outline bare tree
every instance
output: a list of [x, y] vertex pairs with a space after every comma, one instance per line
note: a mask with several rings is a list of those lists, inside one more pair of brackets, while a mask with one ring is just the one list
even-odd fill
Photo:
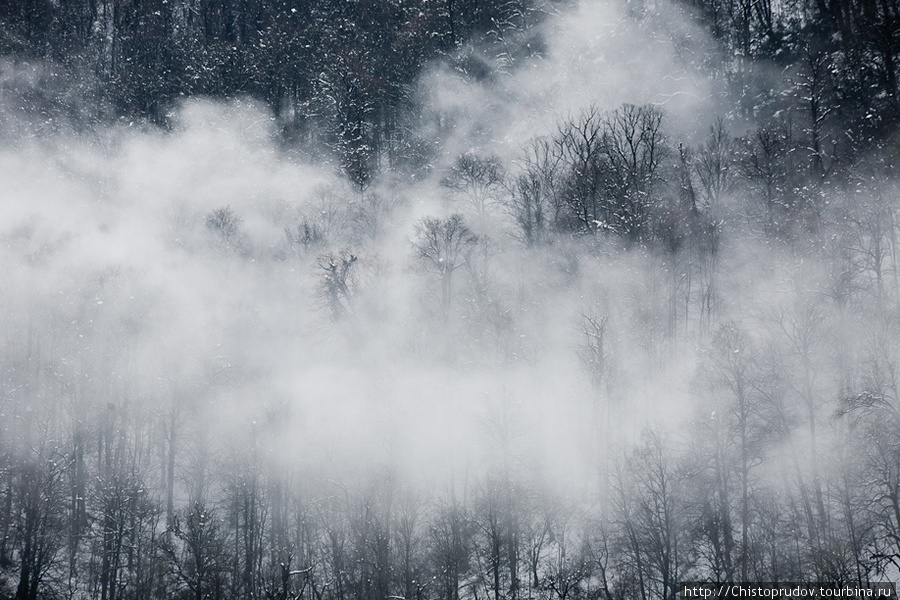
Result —
[[529, 171], [515, 177], [511, 184], [508, 205], [510, 211], [519, 229], [522, 240], [529, 247], [541, 244], [545, 238], [548, 226], [549, 208], [546, 201], [543, 182], [537, 173]]
[[425, 218], [416, 225], [413, 242], [414, 250], [426, 269], [437, 274], [441, 282], [441, 301], [444, 312], [449, 309], [452, 299], [452, 282], [454, 272], [467, 262], [471, 250], [478, 242], [478, 237], [468, 228], [461, 214], [453, 214], [445, 219], [433, 218]]
[[814, 47], [808, 39], [803, 46], [801, 68], [798, 79], [799, 99], [805, 106], [808, 118], [808, 126], [805, 130], [809, 140], [810, 169], [812, 177], [822, 180], [830, 174], [835, 164], [835, 142], [829, 162], [825, 147], [825, 125], [834, 107], [831, 101], [832, 74], [834, 69], [830, 53]]
[[[716, 393], [722, 393], [723, 401], [716, 413], [716, 421], [723, 424], [727, 438], [723, 439], [725, 454], [720, 458], [716, 456], [718, 477], [724, 478], [722, 485], [726, 487], [719, 493], [730, 495], [727, 489], [728, 470], [733, 468], [739, 483], [738, 519], [740, 527], [739, 575], [742, 581], [748, 581], [750, 564], [751, 492], [751, 472], [759, 463], [762, 447], [762, 441], [767, 433], [761, 413], [762, 409], [754, 384], [759, 376], [758, 365], [755, 355], [756, 349], [748, 333], [732, 322], [722, 326], [714, 337], [706, 373], [710, 385]], [[730, 502], [726, 501], [721, 505], [722, 510], [728, 511]]]
[[359, 258], [348, 249], [344, 249], [336, 253], [330, 253], [320, 256], [318, 261], [321, 277], [319, 284], [319, 295], [329, 308], [333, 321], [339, 321], [349, 313], [353, 299], [357, 291], [359, 283], [355, 267]]
[[648, 578], [653, 584], [653, 596], [673, 600], [678, 596], [678, 584], [685, 569], [683, 531], [682, 475], [677, 471], [670, 446], [658, 431], [644, 430], [641, 442], [627, 459], [633, 487], [632, 492], [636, 497], [637, 510], [634, 517], [638, 522], [637, 527], [644, 540], [641, 546], [646, 555], [644, 560], [648, 570]]
[[698, 242], [702, 251], [699, 271], [700, 279], [700, 316], [710, 322], [719, 304], [718, 279], [718, 262], [725, 212], [724, 205], [727, 197], [735, 187], [737, 172], [737, 155], [734, 141], [727, 131], [724, 121], [720, 116], [711, 128], [705, 141], [697, 150], [691, 165], [699, 181], [698, 207], [703, 216]]
[[172, 532], [175, 538], [164, 544], [164, 551], [167, 555], [170, 567], [177, 580], [194, 600], [215, 599], [224, 597], [223, 573], [228, 555], [220, 529], [219, 523], [216, 513], [201, 500], [195, 500], [176, 518]]
[[702, 145], [697, 149], [693, 163], [694, 170], [700, 182], [700, 196], [702, 210], [716, 218], [721, 214], [721, 204], [727, 195], [732, 191], [735, 181], [736, 172], [735, 168], [736, 152], [734, 141], [728, 133], [724, 120], [720, 116], [711, 127], [706, 139]]
[[249, 250], [241, 228], [242, 219], [228, 206], [213, 211], [206, 216], [205, 224], [208, 230], [214, 237], [214, 241], [217, 251], [223, 255], [233, 253], [241, 255], [246, 254]]
[[557, 148], [556, 152], [562, 159], [564, 166], [560, 191], [575, 220], [581, 228], [587, 231], [595, 231], [599, 228], [612, 227], [602, 204], [605, 174], [603, 159], [605, 125], [602, 113], [594, 106], [579, 117], [561, 124], [555, 140]]
[[275, 255], [277, 259], [282, 260], [286, 259], [292, 256], [302, 256], [311, 250], [323, 246], [326, 241], [321, 227], [315, 222], [304, 218], [301, 222], [292, 227], [284, 227], [284, 238], [283, 242], [277, 250]]
[[17, 520], [16, 535], [19, 563], [19, 576], [15, 600], [36, 600], [57, 559], [57, 555], [64, 542], [63, 534], [64, 495], [63, 476], [67, 467], [68, 458], [57, 454], [54, 448], [41, 446], [33, 457], [22, 461], [15, 476], [15, 502], [13, 506]]
[[535, 246], [545, 242], [551, 231], [565, 228], [563, 224], [568, 217], [560, 186], [562, 174], [562, 158], [559, 151], [559, 146], [551, 139], [540, 137], [532, 140], [525, 148], [519, 166], [519, 172], [508, 178], [505, 184], [507, 191], [505, 198], [507, 210], [519, 229], [518, 238], [528, 246]]
[[560, 128], [557, 138], [557, 150], [565, 165], [561, 191], [573, 215], [585, 231], [609, 230], [635, 240], [645, 236], [655, 200], [654, 193], [660, 177], [660, 166], [666, 150], [662, 134], [662, 111], [649, 105], [639, 106], [627, 104], [606, 115], [593, 107], [578, 118], [565, 122]]
[[432, 521], [430, 541], [430, 554], [439, 589], [438, 596], [444, 600], [460, 600], [460, 591], [465, 577], [470, 571], [472, 526], [466, 510], [455, 498], [438, 505]]
[[754, 203], [749, 206], [750, 213], [756, 211], [757, 218], [761, 220], [764, 233], [770, 236], [790, 235], [804, 219], [810, 216], [802, 176], [807, 171], [799, 162], [800, 155], [791, 117], [787, 115], [757, 129], [747, 140], [741, 165], [744, 178], [749, 186], [750, 196]]
[[395, 512], [393, 526], [394, 546], [397, 559], [397, 572], [398, 584], [402, 597], [408, 600], [419, 600], [425, 596], [428, 583], [424, 552], [425, 552], [423, 526], [425, 521], [420, 497], [410, 492], [406, 492], [400, 500], [399, 509]]
[[442, 185], [463, 195], [475, 210], [478, 219], [483, 221], [492, 205], [498, 202], [504, 179], [504, 172], [499, 156], [480, 157], [473, 152], [468, 152], [459, 156], [450, 170], [449, 175], [442, 180]]
[[609, 225], [626, 236], [637, 239], [645, 234], [655, 199], [654, 194], [660, 173], [659, 168], [666, 152], [662, 134], [663, 113], [659, 108], [647, 105], [640, 106], [625, 104], [606, 118], [603, 149], [608, 167], [606, 182], [608, 206], [605, 212]]
[[590, 586], [594, 573], [594, 565], [590, 542], [589, 527], [591, 523], [582, 510], [574, 504], [559, 504], [548, 517], [547, 524], [549, 535], [547, 551], [544, 557], [540, 587], [548, 593], [555, 600], [566, 600], [591, 596]]

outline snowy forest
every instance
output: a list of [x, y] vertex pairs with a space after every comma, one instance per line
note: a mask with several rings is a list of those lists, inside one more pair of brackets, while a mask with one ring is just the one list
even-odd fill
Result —
[[675, 600], [681, 581], [822, 581], [852, 585], [896, 579], [900, 570], [900, 123], [900, 4], [895, 0], [14, 0], [0, 6], [0, 600]]

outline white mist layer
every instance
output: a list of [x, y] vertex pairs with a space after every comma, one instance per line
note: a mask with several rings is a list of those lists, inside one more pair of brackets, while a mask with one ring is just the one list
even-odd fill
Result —
[[[526, 250], [507, 238], [500, 213], [485, 228], [499, 240], [484, 266], [498, 315], [510, 322], [494, 332], [468, 328], [467, 275], [459, 272], [453, 324], [443, 323], [430, 276], [417, 268], [410, 241], [418, 217], [451, 210], [436, 180], [411, 188], [382, 187], [372, 191], [395, 202], [377, 239], [355, 242], [368, 278], [349, 320], [334, 324], [316, 291], [322, 276], [316, 256], [354, 245], [340, 220], [361, 198], [330, 173], [289, 160], [276, 148], [272, 116], [252, 103], [185, 102], [170, 134], [114, 128], [95, 140], [59, 134], [0, 153], [0, 172], [5, 188], [0, 214], [0, 254], [7, 276], [3, 289], [6, 339], [36, 337], [65, 385], [134, 406], [160, 417], [176, 405], [196, 424], [190, 435], [217, 448], [256, 435], [265, 437], [278, 461], [343, 472], [386, 466], [440, 482], [447, 473], [472, 473], [510, 453], [546, 480], [589, 482], [598, 424], [604, 419], [578, 357], [583, 314], [609, 314], [615, 374], [616, 443], [628, 442], [647, 423], [674, 424], [691, 414], [691, 383], [698, 359], [689, 334], [660, 342], [659, 321], [668, 310], [658, 285], [672, 271], [664, 260], [612, 247], [596, 253], [585, 245], [561, 243], [541, 253]], [[453, 123], [443, 158], [472, 147], [514, 158], [531, 136], [551, 134], [560, 120], [593, 106], [610, 111], [625, 102], [663, 106], [673, 139], [703, 131], [715, 114], [714, 85], [690, 66], [706, 48], [701, 34], [668, 11], [653, 18], [671, 25], [671, 36], [633, 23], [617, 3], [587, 3], [547, 24], [548, 57], [489, 83], [471, 83], [440, 69], [422, 79], [437, 112]], [[743, 262], [743, 249], [727, 257], [732, 268], [721, 284], [746, 302], [726, 309], [736, 315], [752, 310], [776, 283]], [[302, 257], [276, 258], [286, 229], [307, 217], [331, 224], [330, 245]], [[225, 247], [206, 224], [211, 212], [228, 207], [240, 220], [240, 241]], [[106, 377], [116, 389], [102, 393], [92, 384]], [[509, 426], [505, 438], [497, 439], [497, 419]]]

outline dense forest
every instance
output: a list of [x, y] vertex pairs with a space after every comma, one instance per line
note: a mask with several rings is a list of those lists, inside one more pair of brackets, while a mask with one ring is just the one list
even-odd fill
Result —
[[851, 585], [895, 579], [900, 571], [900, 136], [900, 6], [893, 0], [26, 0], [0, 3], [0, 482], [0, 599], [539, 600], [675, 599], [680, 581], [823, 581]]

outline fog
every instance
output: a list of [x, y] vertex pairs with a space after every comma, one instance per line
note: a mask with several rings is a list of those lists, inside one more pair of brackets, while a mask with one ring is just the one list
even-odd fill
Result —
[[[418, 186], [385, 183], [368, 192], [389, 206], [374, 240], [353, 229], [347, 214], [368, 201], [348, 188], [331, 169], [299, 163], [277, 147], [274, 118], [263, 105], [246, 100], [220, 102], [198, 99], [179, 104], [170, 133], [118, 125], [84, 137], [66, 131], [34, 140], [20, 139], [3, 154], [2, 170], [8, 193], [3, 215], [6, 262], [16, 272], [15, 300], [28, 306], [43, 335], [68, 337], [86, 326], [94, 337], [86, 348], [73, 339], [72, 372], [81, 372], [107, 354], [134, 353], [131, 364], [114, 367], [138, 403], [152, 399], [173, 368], [190, 372], [218, 367], [229, 383], [200, 405], [201, 422], [245, 430], [273, 402], [285, 405], [292, 417], [279, 434], [279, 451], [287, 463], [313, 453], [338, 462], [392, 464], [399, 462], [416, 471], [431, 470], [435, 462], [477, 463], [489, 445], [482, 423], [505, 394], [515, 399], [523, 435], [549, 470], [579, 473], [570, 435], [589, 396], [577, 358], [578, 315], [602, 297], [621, 311], [623, 345], [633, 335], [627, 296], [606, 281], [637, 278], [645, 267], [641, 258], [622, 251], [592, 261], [580, 247], [560, 251], [573, 265], [560, 265], [558, 256], [531, 255], [509, 243], [501, 208], [496, 206], [484, 228], [493, 245], [482, 268], [490, 276], [491, 298], [514, 315], [503, 340], [480, 339], [465, 329], [465, 291], [461, 291], [450, 340], [442, 340], [426, 275], [416, 272], [411, 245], [415, 218], [465, 210], [464, 200], [450, 198], [439, 185], [440, 171]], [[520, 72], [496, 75], [499, 81], [471, 82], [441, 67], [423, 77], [422, 92], [430, 101], [426, 109], [446, 120], [443, 161], [469, 149], [515, 157], [531, 136], [552, 133], [561, 120], [593, 105], [610, 110], [623, 103], [660, 103], [676, 118], [712, 106], [707, 79], [674, 53], [678, 40], [627, 21], [624, 5], [581, 5], [547, 23], [548, 56]], [[370, 273], [351, 322], [334, 325], [317, 297], [315, 255], [358, 247]], [[279, 260], [285, 230], [305, 217], [325, 229], [327, 243], [309, 256]], [[208, 214], [229, 207], [239, 221], [238, 239], [221, 243], [205, 224]], [[683, 391], [671, 390], [652, 402], [656, 411], [684, 401]], [[47, 319], [72, 317], [72, 331], [44, 329]], [[645, 367], [630, 347], [620, 359], [640, 371]], [[122, 320], [134, 323], [133, 339], [120, 339]], [[645, 406], [660, 392], [634, 390]], [[434, 347], [453, 345], [449, 359]], [[698, 117], [695, 127], [702, 132], [708, 124]], [[650, 416], [629, 416], [638, 424]], [[680, 25], [700, 37], [698, 28]]]
[[[412, 133], [426, 147], [418, 169], [391, 168], [383, 158], [370, 180], [354, 181], [324, 138], [283, 136], [283, 116], [249, 93], [227, 98], [199, 94], [172, 102], [162, 126], [134, 117], [95, 118], [91, 93], [72, 91], [51, 61], [8, 59], [0, 63], [0, 241], [3, 380], [0, 389], [5, 510], [0, 597], [220, 597], [341, 598], [333, 583], [356, 572], [277, 538], [283, 493], [321, 512], [344, 493], [348, 507], [381, 502], [391, 524], [406, 498], [418, 498], [426, 519], [459, 502], [473, 525], [468, 562], [455, 573], [455, 598], [566, 598], [558, 583], [569, 576], [573, 597], [673, 597], [680, 579], [871, 581], [894, 571], [900, 546], [890, 536], [899, 526], [881, 501], [883, 489], [896, 491], [897, 276], [892, 141], [857, 151], [834, 179], [790, 179], [807, 168], [805, 111], [777, 104], [795, 90], [788, 69], [759, 58], [754, 86], [775, 86], [757, 111], [737, 109], [727, 48], [679, 3], [583, 2], [561, 8], [508, 43], [474, 39], [449, 58], [432, 60], [411, 85]], [[630, 106], [661, 125], [627, 141], [641, 145], [658, 133], [658, 170], [628, 198], [654, 197], [646, 228], [550, 199], [538, 238], [523, 223], [516, 181], [534, 171], [536, 139], [565, 152], [564, 134], [596, 116], [608, 141]], [[166, 583], [144, 584], [137, 566], [96, 567], [109, 553], [110, 520], [102, 521], [110, 452], [121, 453], [155, 514], [145, 529]], [[84, 522], [51, 543], [31, 589], [16, 570], [25, 562], [26, 479], [16, 464], [59, 465], [59, 520], [84, 510]], [[546, 501], [546, 527], [518, 584], [514, 549], [505, 549], [502, 593], [499, 554], [480, 546], [481, 502], [501, 486], [520, 501], [517, 516]], [[171, 540], [197, 547], [185, 528], [199, 503], [219, 523], [223, 556], [235, 561], [229, 592], [206, 583]], [[822, 125], [822, 156], [834, 167], [848, 143], [837, 120]], [[258, 529], [230, 502], [248, 481], [260, 482]], [[459, 214], [466, 229], [438, 251], [427, 247], [429, 223], [443, 227]], [[461, 155], [496, 165], [496, 180], [461, 175]], [[785, 154], [765, 157], [761, 131], [782, 131], [793, 118], [800, 124], [779, 139]], [[421, 569], [416, 598], [445, 598], [446, 592]], [[680, 553], [657, 555], [655, 526], [682, 542]], [[135, 548], [143, 530], [136, 508], [128, 516]], [[716, 152], [734, 154], [727, 164], [702, 170]], [[259, 580], [236, 574], [258, 556]], [[412, 597], [392, 578], [389, 598]], [[243, 534], [258, 536], [257, 549], [241, 549]], [[82, 478], [96, 466], [97, 492]]]

